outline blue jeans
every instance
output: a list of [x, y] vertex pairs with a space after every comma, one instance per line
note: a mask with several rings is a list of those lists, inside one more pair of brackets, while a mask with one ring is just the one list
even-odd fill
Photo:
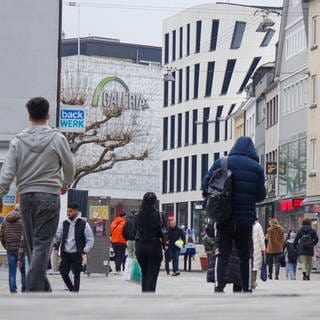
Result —
[[170, 249], [171, 253], [172, 260], [173, 272], [174, 273], [179, 271], [179, 260], [180, 248], [176, 247], [174, 247]]
[[[11, 252], [7, 251], [7, 256], [9, 272], [9, 288], [11, 293], [15, 293], [17, 292], [16, 279], [17, 263], [18, 259], [18, 252]], [[21, 268], [20, 267], [21, 279], [21, 292], [24, 292], [26, 288], [25, 283], [26, 285], [25, 272], [25, 265], [24, 262]]]
[[20, 194], [20, 207], [24, 228], [24, 237], [27, 254], [28, 255], [29, 269], [27, 274], [26, 287], [26, 291], [31, 291], [46, 292], [51, 291], [51, 287], [46, 275], [50, 256], [51, 245], [57, 229], [59, 219], [60, 201], [60, 195], [46, 193], [34, 192], [34, 193]]
[[288, 276], [290, 280], [296, 280], [296, 274], [297, 266], [297, 262], [294, 263], [288, 262], [287, 261], [286, 265], [288, 272]]

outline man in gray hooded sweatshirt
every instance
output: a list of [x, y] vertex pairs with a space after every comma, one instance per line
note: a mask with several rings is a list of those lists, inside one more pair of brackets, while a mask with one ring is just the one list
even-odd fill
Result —
[[20, 196], [20, 208], [25, 236], [25, 244], [29, 262], [29, 270], [27, 276], [26, 291], [52, 291], [46, 275], [49, 258], [50, 247], [58, 226], [60, 205], [60, 194], [66, 193], [68, 186], [72, 181], [74, 174], [74, 161], [67, 140], [58, 130], [50, 128], [47, 123], [49, 116], [49, 104], [47, 100], [41, 97], [37, 97], [30, 100], [26, 105], [32, 126], [26, 129], [16, 136], [10, 143], [7, 158], [1, 171], [0, 182], [0, 207], [2, 211], [2, 197], [7, 193], [12, 182], [15, 177], [18, 192]]

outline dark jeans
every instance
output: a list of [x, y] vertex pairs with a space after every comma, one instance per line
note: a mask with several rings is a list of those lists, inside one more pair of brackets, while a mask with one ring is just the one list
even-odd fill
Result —
[[[173, 273], [175, 273], [179, 271], [179, 262], [180, 248], [179, 248], [175, 246], [172, 248], [168, 248], [166, 252], [165, 258], [166, 260], [165, 262], [166, 266], [166, 270], [168, 274], [170, 269], [169, 265], [169, 261], [173, 260], [172, 261]], [[167, 258], [168, 256], [169, 260]]]
[[230, 226], [218, 226], [218, 244], [219, 252], [216, 258], [216, 285], [219, 289], [223, 289], [225, 286], [225, 280], [226, 270], [228, 262], [232, 249], [233, 241], [235, 241], [235, 245], [238, 251], [239, 258], [240, 264], [240, 271], [243, 291], [252, 291], [252, 283], [251, 279], [252, 275], [252, 252], [253, 248], [252, 237], [252, 226]]
[[125, 254], [126, 246], [125, 244], [117, 243], [112, 243], [112, 247], [114, 251], [115, 257], [114, 255], [114, 260], [115, 264], [116, 272], [120, 272], [121, 270], [121, 266], [124, 265], [125, 261]]
[[282, 253], [269, 253], [267, 254], [267, 258], [268, 270], [269, 276], [272, 276], [273, 270], [273, 264], [275, 264], [275, 274], [277, 278], [279, 276], [281, 259], [282, 257]]
[[51, 291], [51, 287], [46, 275], [46, 271], [49, 263], [51, 245], [57, 229], [59, 219], [60, 201], [59, 195], [35, 192], [35, 193], [20, 194], [20, 204], [21, 212], [24, 228], [24, 238], [29, 264], [29, 269], [27, 274], [26, 291]]
[[[9, 288], [11, 293], [15, 293], [17, 292], [16, 279], [17, 263], [18, 259], [18, 252], [11, 252], [7, 251], [7, 256], [9, 272]], [[20, 267], [21, 279], [21, 292], [25, 292], [26, 287], [25, 270], [25, 263], [23, 263], [21, 269]]]
[[163, 255], [162, 254], [162, 245], [160, 240], [145, 241], [136, 240], [136, 256], [141, 268], [142, 276], [142, 292], [155, 292], [157, 280]]
[[[65, 283], [69, 290], [75, 292], [79, 292], [80, 284], [80, 276], [82, 269], [83, 271], [82, 262], [82, 257], [81, 253], [69, 253], [63, 252], [61, 256], [61, 262], [59, 268], [60, 273]], [[72, 271], [74, 275], [74, 283], [72, 283], [68, 273]]]

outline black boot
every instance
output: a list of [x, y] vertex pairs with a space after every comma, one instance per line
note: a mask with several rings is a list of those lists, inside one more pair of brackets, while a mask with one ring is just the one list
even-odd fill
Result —
[[269, 279], [272, 279], [272, 274], [270, 274], [268, 275]]
[[306, 280], [310, 280], [310, 276], [306, 276]]
[[306, 272], [303, 272], [303, 280], [307, 280]]

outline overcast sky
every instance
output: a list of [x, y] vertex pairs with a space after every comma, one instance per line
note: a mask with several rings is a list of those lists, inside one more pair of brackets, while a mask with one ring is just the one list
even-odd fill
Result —
[[[192, 6], [211, 2], [207, 0], [112, 0], [81, 0], [76, 2], [80, 4], [80, 19], [78, 19], [78, 7], [70, 6], [68, 1], [63, 1], [63, 30], [67, 38], [78, 37], [78, 21], [80, 21], [80, 33], [81, 37], [88, 36], [98, 36], [118, 39], [122, 42], [134, 43], [148, 45], [156, 45], [161, 46], [162, 42], [162, 23], [164, 19], [177, 13], [182, 10]], [[272, 6], [282, 6], [282, 0], [231, 0], [230, 3]]]

